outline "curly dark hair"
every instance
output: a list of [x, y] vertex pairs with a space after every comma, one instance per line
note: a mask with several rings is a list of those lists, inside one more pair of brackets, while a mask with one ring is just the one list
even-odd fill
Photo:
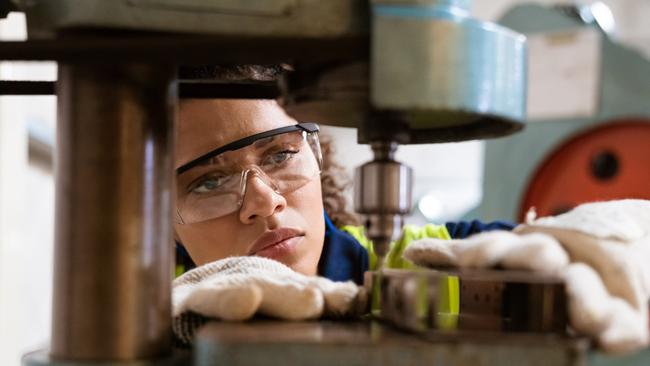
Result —
[[321, 133], [320, 138], [321, 147], [323, 158], [323, 166], [321, 176], [322, 195], [324, 208], [333, 223], [337, 228], [346, 225], [360, 225], [360, 221], [356, 213], [348, 209], [348, 201], [346, 197], [346, 193], [352, 186], [352, 182], [344, 168], [335, 161], [334, 154], [335, 153], [333, 141], [330, 136]]
[[[352, 187], [352, 182], [343, 167], [335, 161], [333, 139], [325, 134], [320, 134], [321, 147], [323, 158], [323, 165], [321, 176], [322, 195], [324, 208], [334, 225], [338, 227], [346, 225], [361, 225], [358, 217], [348, 206], [347, 191]], [[178, 74], [180, 79], [189, 79], [193, 80], [200, 79], [232, 81], [271, 81], [276, 80], [284, 73], [290, 70], [288, 65], [225, 65], [217, 66], [213, 65], [187, 66], [181, 67]]]
[[189, 66], [181, 66], [178, 71], [178, 77], [182, 80], [195, 80], [199, 79], [208, 80], [239, 81], [273, 81], [278, 79], [282, 74], [290, 69], [287, 65], [278, 65], [274, 64], [272, 65], [211, 65]]

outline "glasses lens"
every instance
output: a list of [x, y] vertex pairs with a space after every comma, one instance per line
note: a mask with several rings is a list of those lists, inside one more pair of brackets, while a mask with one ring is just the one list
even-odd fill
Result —
[[[258, 140], [244, 148], [223, 153], [179, 175], [177, 204], [178, 210], [178, 222], [187, 224], [204, 221], [227, 215], [238, 210], [246, 190], [246, 180], [256, 175], [277, 193], [282, 194], [297, 190], [318, 176], [321, 166], [321, 155], [317, 132], [309, 133], [302, 131], [294, 131]], [[251, 170], [255, 174], [245, 174]]]
[[288, 133], [273, 143], [273, 147], [269, 149], [260, 162], [259, 166], [264, 173], [275, 184], [278, 193], [287, 193], [301, 187], [313, 179], [320, 171], [318, 160], [307, 139], [311, 139], [310, 134], [303, 132], [296, 133]]

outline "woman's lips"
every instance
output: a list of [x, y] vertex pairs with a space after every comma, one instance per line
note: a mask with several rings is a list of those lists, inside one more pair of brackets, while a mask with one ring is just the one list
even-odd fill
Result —
[[286, 255], [294, 251], [295, 247], [304, 239], [304, 233], [300, 230], [292, 228], [280, 228], [274, 230], [268, 231], [264, 233], [254, 242], [249, 254], [259, 256], [271, 258], [278, 258]]
[[275, 244], [268, 246], [261, 250], [253, 254], [261, 257], [266, 257], [272, 259], [278, 259], [283, 257], [293, 252], [298, 244], [303, 240], [304, 236], [298, 236], [289, 238]]

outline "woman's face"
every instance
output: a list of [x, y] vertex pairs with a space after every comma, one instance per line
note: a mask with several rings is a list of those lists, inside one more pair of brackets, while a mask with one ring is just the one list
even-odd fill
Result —
[[[304, 274], [315, 275], [322, 249], [324, 237], [324, 222], [320, 180], [317, 176], [299, 189], [283, 195], [276, 193], [264, 182], [253, 175], [249, 175], [247, 187], [240, 209], [225, 216], [190, 224], [175, 224], [176, 237], [184, 246], [195, 263], [199, 265], [231, 256], [258, 255], [273, 258]], [[200, 99], [180, 101], [179, 118], [175, 160], [175, 169], [202, 155], [226, 144], [257, 133], [298, 123], [283, 111], [276, 102], [267, 100], [230, 100]], [[178, 191], [183, 193], [186, 182], [177, 178]], [[271, 243], [287, 236], [291, 237], [277, 245], [265, 245], [259, 243]]]

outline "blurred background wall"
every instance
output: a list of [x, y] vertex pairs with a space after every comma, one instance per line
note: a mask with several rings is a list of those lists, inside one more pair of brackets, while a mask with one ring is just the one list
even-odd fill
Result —
[[[0, 98], [0, 365], [19, 366], [21, 355], [26, 351], [47, 346], [50, 335], [51, 311], [53, 225], [54, 192], [52, 154], [56, 113], [56, 99], [52, 96], [24, 97], [6, 96]], [[7, 80], [15, 79], [30, 80], [56, 80], [56, 65], [52, 63], [4, 63], [0, 64], [0, 78]], [[26, 36], [24, 17], [20, 14], [11, 14], [8, 19], [0, 21], [0, 37], [4, 40], [23, 40]]]

